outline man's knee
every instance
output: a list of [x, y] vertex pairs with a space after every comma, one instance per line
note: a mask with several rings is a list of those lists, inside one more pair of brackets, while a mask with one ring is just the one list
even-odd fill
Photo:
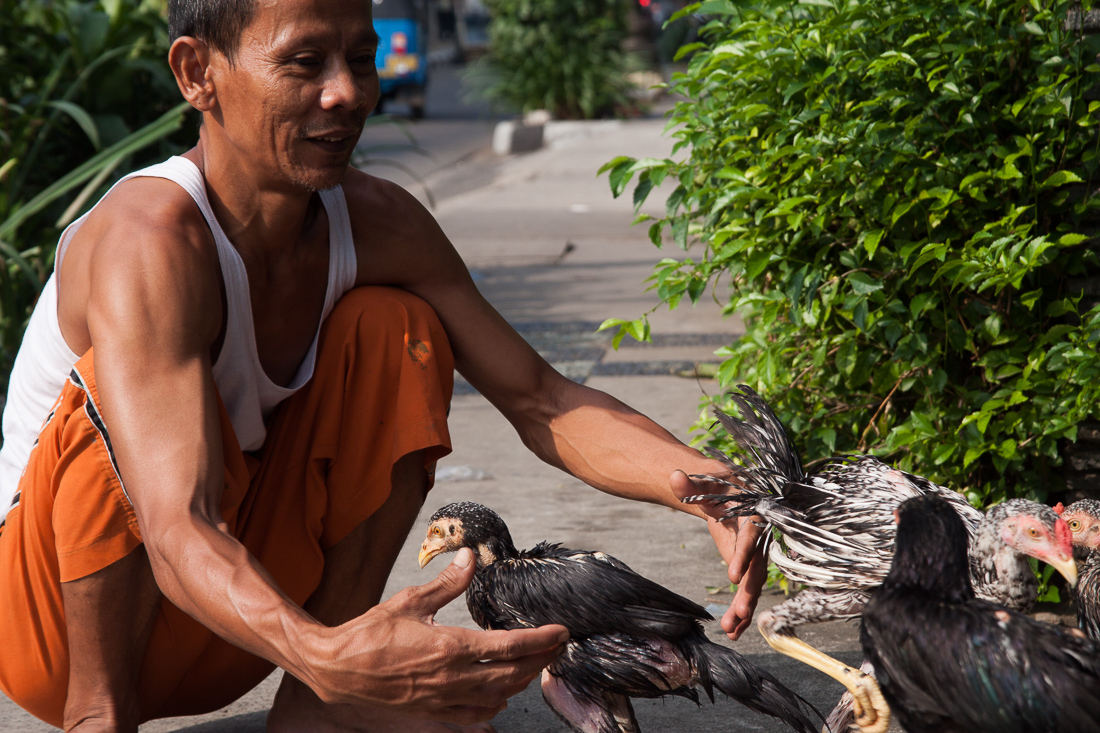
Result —
[[352, 289], [343, 295], [326, 321], [326, 327], [332, 330], [345, 332], [354, 330], [364, 336], [374, 339], [390, 337], [397, 338], [410, 334], [417, 335], [423, 333], [430, 334], [436, 349], [436, 359], [440, 356], [439, 352], [444, 350], [450, 359], [450, 347], [438, 316], [433, 308], [421, 298], [400, 288], [377, 286], [365, 286]]

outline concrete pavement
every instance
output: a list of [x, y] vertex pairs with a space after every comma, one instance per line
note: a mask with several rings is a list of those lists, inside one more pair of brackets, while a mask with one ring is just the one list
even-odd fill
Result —
[[[551, 147], [525, 156], [499, 160], [486, 156], [472, 130], [467, 151], [425, 174], [429, 183], [448, 181], [448, 195], [436, 201], [435, 215], [467, 263], [486, 297], [564, 374], [612, 394], [656, 420], [683, 440], [698, 414], [700, 396], [718, 390], [713, 381], [682, 376], [697, 362], [714, 361], [713, 349], [737, 337], [741, 323], [723, 316], [712, 300], [669, 312], [660, 307], [651, 315], [655, 344], [642, 346], [626, 341], [618, 352], [610, 350], [610, 334], [593, 330], [606, 317], [633, 318], [659, 305], [655, 295], [645, 291], [644, 280], [663, 253], [649, 243], [644, 227], [630, 227], [633, 213], [628, 196], [614, 201], [597, 167], [617, 155], [664, 157], [672, 141], [662, 136], [663, 120], [650, 119], [609, 124], [594, 123]], [[721, 613], [731, 598], [723, 564], [702, 523], [677, 511], [611, 498], [538, 461], [526, 450], [505, 420], [480, 395], [460, 383], [450, 412], [454, 453], [439, 464], [439, 480], [395, 567], [385, 595], [432, 578], [444, 566], [440, 560], [421, 572], [415, 559], [427, 518], [437, 507], [454, 500], [476, 500], [495, 508], [508, 523], [518, 546], [528, 547], [543, 539], [612, 553], [647, 576]], [[636, 701], [640, 721], [645, 731], [781, 731], [785, 727], [727, 700], [697, 708], [686, 700]], [[172, 731], [258, 733], [277, 683], [278, 673], [243, 699], [212, 715], [148, 722], [141, 733]], [[733, 647], [777, 676], [826, 712], [842, 691], [839, 685], [810, 669], [771, 652], [754, 629]], [[493, 721], [501, 733], [547, 733], [565, 730], [542, 701], [534, 684]], [[855, 624], [825, 624], [808, 630], [803, 638], [851, 663], [858, 663]], [[0, 706], [0, 729], [15, 731], [51, 730], [4, 702]], [[439, 622], [473, 627], [461, 598], [440, 611]], [[782, 593], [772, 590], [763, 598], [765, 607], [782, 600]], [[649, 207], [659, 213], [664, 198], [655, 194]], [[436, 137], [447, 140], [443, 125]]]

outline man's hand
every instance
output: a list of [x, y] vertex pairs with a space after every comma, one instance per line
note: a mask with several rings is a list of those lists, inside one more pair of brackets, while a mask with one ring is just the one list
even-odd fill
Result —
[[418, 719], [468, 724], [489, 720], [506, 707], [506, 699], [523, 690], [561, 651], [561, 646], [568, 638], [568, 629], [557, 625], [513, 631], [478, 631], [435, 624], [434, 615], [443, 606], [463, 593], [474, 576], [473, 553], [464, 547], [436, 579], [424, 585], [407, 588], [360, 617], [332, 630], [332, 649], [326, 666], [315, 670], [310, 685], [324, 702], [381, 705]]
[[[731, 583], [738, 584], [738, 588], [730, 607], [721, 620], [722, 627], [731, 640], [737, 640], [749, 626], [767, 576], [767, 558], [756, 548], [762, 529], [753, 524], [747, 516], [721, 523], [722, 508], [704, 504], [698, 504], [708, 514], [707, 521], [709, 531], [728, 567], [728, 576]], [[674, 471], [670, 477], [670, 486], [674, 494], [681, 499], [688, 496], [715, 492], [713, 484], [695, 481], [682, 471]]]

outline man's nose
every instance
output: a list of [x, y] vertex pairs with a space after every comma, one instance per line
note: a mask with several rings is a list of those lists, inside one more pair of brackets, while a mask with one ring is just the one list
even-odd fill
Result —
[[365, 81], [360, 79], [353, 73], [346, 60], [340, 59], [332, 62], [326, 70], [321, 98], [321, 106], [326, 109], [333, 109], [341, 107], [351, 110], [356, 109], [365, 104], [368, 98], [364, 89]]

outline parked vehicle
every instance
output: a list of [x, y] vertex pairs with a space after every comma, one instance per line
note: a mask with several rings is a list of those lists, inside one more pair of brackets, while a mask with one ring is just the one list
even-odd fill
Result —
[[409, 105], [412, 117], [419, 119], [424, 116], [425, 92], [428, 74], [427, 0], [373, 0], [373, 23], [379, 39], [376, 61], [381, 84], [381, 96], [376, 110], [381, 111], [387, 102], [397, 100]]

